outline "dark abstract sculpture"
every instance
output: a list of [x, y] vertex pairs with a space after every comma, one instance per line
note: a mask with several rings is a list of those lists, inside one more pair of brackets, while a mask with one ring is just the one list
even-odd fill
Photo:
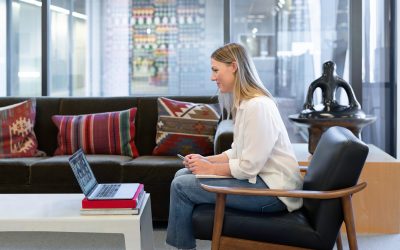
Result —
[[[336, 74], [335, 69], [335, 65], [331, 60], [323, 64], [323, 72], [322, 76], [311, 83], [307, 94], [306, 101], [300, 114], [290, 115], [288, 118], [298, 125], [307, 127], [309, 132], [309, 152], [313, 153], [322, 133], [330, 127], [335, 126], [340, 126], [345, 127], [352, 131], [356, 136], [360, 137], [360, 134], [363, 127], [373, 122], [376, 118], [373, 116], [367, 116], [361, 109], [360, 103], [358, 102], [350, 85]], [[316, 108], [313, 104], [313, 94], [317, 88], [320, 88], [322, 92], [322, 102], [323, 108]], [[341, 105], [336, 98], [336, 93], [339, 88], [343, 89], [347, 95], [349, 104], [347, 105]]]
[[[342, 79], [336, 75], [335, 65], [331, 60], [323, 64], [323, 72], [322, 76], [311, 83], [309, 88], [304, 106], [304, 110], [301, 112], [299, 117], [306, 118], [323, 118], [354, 117], [362, 118], [365, 117], [365, 113], [361, 110], [361, 106], [357, 100], [350, 85]], [[314, 108], [313, 103], [313, 93], [319, 87], [322, 91], [323, 104], [324, 108], [319, 111]], [[348, 97], [349, 105], [340, 105], [336, 99], [336, 92], [340, 87], [344, 89]]]

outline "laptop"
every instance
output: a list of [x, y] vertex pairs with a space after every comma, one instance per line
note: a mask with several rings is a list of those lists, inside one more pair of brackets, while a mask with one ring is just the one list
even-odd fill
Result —
[[99, 184], [96, 179], [82, 149], [78, 149], [69, 159], [69, 163], [76, 178], [83, 192], [87, 199], [91, 200], [120, 199], [132, 199], [134, 196], [139, 184], [135, 183], [121, 183]]

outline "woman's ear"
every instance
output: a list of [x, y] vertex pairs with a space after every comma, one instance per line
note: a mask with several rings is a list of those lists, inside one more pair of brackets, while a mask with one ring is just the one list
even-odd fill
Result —
[[232, 72], [235, 73], [236, 73], [238, 66], [237, 68], [237, 63], [238, 62], [234, 61], [231, 63], [232, 68]]

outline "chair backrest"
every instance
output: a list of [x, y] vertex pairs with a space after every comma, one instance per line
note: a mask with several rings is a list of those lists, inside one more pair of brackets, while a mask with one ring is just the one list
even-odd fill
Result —
[[[310, 190], [326, 191], [345, 188], [353, 186], [357, 183], [369, 150], [368, 146], [361, 141], [351, 132], [347, 129], [342, 127], [331, 127], [322, 135], [310, 162], [307, 173], [304, 179], [303, 190]], [[343, 220], [343, 215], [341, 207], [341, 203], [339, 199], [326, 200], [304, 199], [304, 203], [303, 207], [313, 227], [320, 235], [325, 240], [329, 241], [328, 245], [333, 245]]]

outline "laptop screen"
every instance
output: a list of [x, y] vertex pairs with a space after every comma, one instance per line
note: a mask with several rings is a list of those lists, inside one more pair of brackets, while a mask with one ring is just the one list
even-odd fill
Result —
[[93, 188], [97, 185], [97, 182], [93, 173], [82, 150], [83, 149], [80, 149], [72, 155], [69, 159], [69, 162], [71, 167], [82, 190], [86, 197], [87, 196], [88, 196]]

